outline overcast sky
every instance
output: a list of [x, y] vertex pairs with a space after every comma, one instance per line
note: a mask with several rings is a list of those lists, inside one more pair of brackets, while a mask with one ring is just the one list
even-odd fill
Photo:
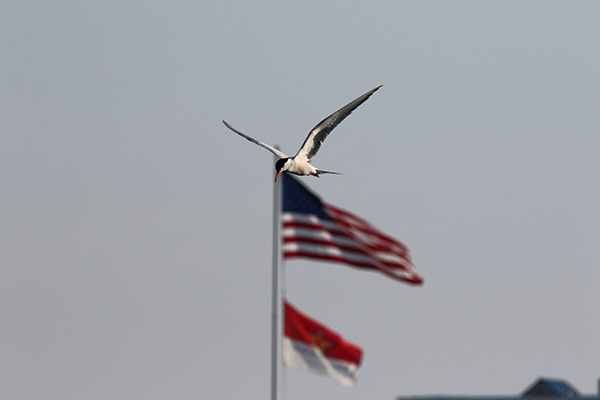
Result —
[[356, 388], [345, 388], [336, 381], [297, 370], [287, 370], [282, 391], [288, 399], [386, 399], [415, 394], [518, 394], [540, 375], [566, 379], [583, 393], [596, 392], [600, 368], [600, 251], [600, 3], [592, 1], [438, 2], [250, 2], [38, 1], [5, 1], [0, 7], [0, 192], [0, 391], [8, 399], [266, 399], [269, 395], [273, 159], [270, 153], [238, 137], [221, 124], [222, 118], [244, 131], [293, 155], [311, 128], [323, 118], [371, 88], [385, 85], [331, 133], [313, 164], [345, 174], [301, 179], [327, 201], [357, 214], [407, 244], [425, 285], [415, 288], [377, 274], [339, 265], [300, 260], [286, 262], [284, 278], [289, 300], [303, 312], [323, 322], [365, 350]]

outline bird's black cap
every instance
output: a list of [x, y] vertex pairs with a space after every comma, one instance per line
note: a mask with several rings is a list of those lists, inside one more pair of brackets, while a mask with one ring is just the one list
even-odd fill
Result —
[[282, 169], [284, 165], [288, 160], [288, 158], [282, 158], [278, 160], [275, 165], [275, 169], [278, 171]]

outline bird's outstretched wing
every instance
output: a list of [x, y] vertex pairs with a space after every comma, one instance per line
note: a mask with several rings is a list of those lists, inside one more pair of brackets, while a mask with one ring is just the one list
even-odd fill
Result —
[[287, 158], [288, 156], [279, 150], [269, 145], [259, 141], [245, 134], [234, 128], [229, 124], [225, 121], [223, 120], [224, 125], [231, 130], [239, 135], [252, 142], [268, 150], [280, 158]]
[[355, 109], [368, 99], [369, 97], [383, 85], [380, 85], [359, 97], [326, 118], [319, 123], [311, 130], [295, 157], [295, 158], [309, 162], [315, 155], [318, 151], [321, 145], [332, 130], [349, 115]]

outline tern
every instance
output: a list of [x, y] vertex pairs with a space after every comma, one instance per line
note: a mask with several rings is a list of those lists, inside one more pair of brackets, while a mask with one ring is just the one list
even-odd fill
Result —
[[316, 168], [310, 164], [311, 160], [319, 150], [321, 145], [333, 129], [383, 85], [380, 85], [359, 97], [321, 121], [311, 130], [295, 156], [289, 157], [278, 149], [255, 139], [241, 132], [233, 127], [225, 121], [222, 121], [226, 127], [246, 139], [270, 151], [279, 158], [276, 162], [275, 167], [276, 171], [275, 182], [279, 176], [284, 171], [298, 175], [311, 175], [319, 178], [321, 174], [339, 174], [339, 173]]

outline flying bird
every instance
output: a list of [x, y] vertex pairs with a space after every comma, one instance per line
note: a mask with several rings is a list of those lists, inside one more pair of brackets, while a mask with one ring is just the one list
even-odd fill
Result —
[[225, 126], [234, 132], [248, 140], [268, 150], [279, 157], [275, 165], [276, 172], [275, 179], [275, 183], [279, 175], [284, 171], [298, 175], [310, 175], [318, 177], [322, 174], [339, 174], [339, 173], [316, 168], [310, 164], [311, 160], [316, 154], [324, 141], [333, 129], [383, 85], [380, 85], [359, 97], [321, 121], [311, 130], [295, 156], [289, 157], [279, 150], [269, 145], [255, 139], [243, 133], [224, 121]]

